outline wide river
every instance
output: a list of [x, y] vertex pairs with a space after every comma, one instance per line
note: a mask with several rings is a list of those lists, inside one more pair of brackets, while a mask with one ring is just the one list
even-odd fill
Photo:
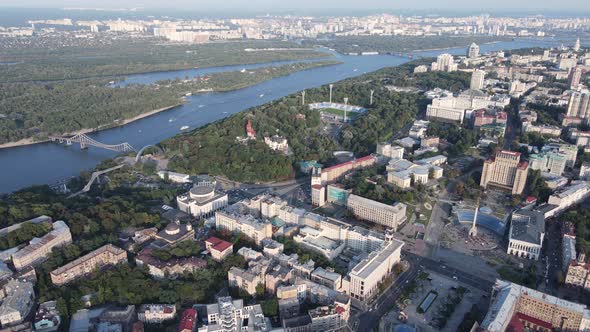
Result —
[[[403, 57], [385, 55], [369, 56], [347, 56], [336, 54], [336, 58], [344, 63], [337, 65], [312, 69], [273, 79], [251, 87], [231, 92], [198, 94], [190, 97], [188, 103], [168, 111], [159, 113], [123, 126], [89, 134], [95, 140], [108, 144], [128, 142], [137, 149], [149, 144], [154, 144], [179, 133], [182, 126], [188, 126], [192, 129], [202, 126], [254, 106], [260, 105], [301, 90], [319, 86], [383, 68], [399, 65], [411, 60]], [[100, 161], [113, 157], [118, 153], [91, 147], [81, 151], [76, 143], [69, 147], [50, 142], [4, 149], [0, 149], [0, 193], [8, 193], [28, 186], [40, 184], [52, 184], [66, 178], [78, 175], [81, 171], [93, 169]], [[215, 72], [257, 67], [262, 65], [250, 65], [187, 70], [131, 75], [122, 83], [150, 83], [158, 80], [180, 78]], [[561, 43], [553, 40], [521, 40], [508, 42], [500, 42], [481, 46], [482, 52], [514, 49], [537, 46], [544, 47], [557, 46]], [[445, 52], [460, 55], [466, 53], [464, 48], [442, 50], [415, 52], [414, 57], [431, 57]]]

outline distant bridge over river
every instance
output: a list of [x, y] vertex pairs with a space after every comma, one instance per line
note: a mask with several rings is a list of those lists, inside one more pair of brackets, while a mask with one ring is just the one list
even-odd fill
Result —
[[87, 148], [88, 146], [92, 146], [109, 150], [119, 152], [125, 152], [136, 151], [135, 148], [126, 142], [118, 144], [112, 145], [102, 143], [95, 140], [84, 134], [78, 134], [72, 137], [52, 136], [48, 137], [50, 141], [55, 142], [63, 143], [65, 142], [68, 146], [75, 142], [80, 144], [80, 148], [83, 149]]

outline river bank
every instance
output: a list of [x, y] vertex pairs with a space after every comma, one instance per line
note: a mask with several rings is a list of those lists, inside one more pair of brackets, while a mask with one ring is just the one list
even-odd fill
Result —
[[[178, 104], [165, 107], [147, 112], [125, 120], [117, 122], [111, 125], [105, 125], [101, 127], [97, 128], [85, 128], [72, 132], [59, 134], [59, 136], [68, 137], [74, 136], [80, 134], [85, 134], [97, 132], [118, 127], [123, 126], [138, 120], [143, 119], [161, 112], [167, 111], [182, 105], [185, 103], [178, 103]], [[4, 149], [17, 147], [37, 144], [44, 143], [49, 141], [48, 139], [42, 140], [35, 140], [35, 138], [28, 138], [17, 141], [0, 144], [0, 149]]]

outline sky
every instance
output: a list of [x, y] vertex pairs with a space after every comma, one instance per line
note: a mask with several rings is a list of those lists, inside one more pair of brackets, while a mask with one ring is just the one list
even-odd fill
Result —
[[453, 0], [318, 0], [164, 0], [27, 0], [0, 0], [0, 6], [9, 7], [26, 7], [59, 8], [63, 7], [108, 8], [131, 8], [136, 7], [149, 9], [168, 8], [195, 10], [217, 10], [234, 11], [245, 10], [252, 11], [311, 10], [320, 10], [335, 9], [352, 10], [356, 9], [363, 10], [379, 9], [388, 10], [420, 10], [431, 11], [442, 10], [446, 11], [461, 10], [519, 11], [542, 12], [553, 11], [590, 12], [590, 0]]

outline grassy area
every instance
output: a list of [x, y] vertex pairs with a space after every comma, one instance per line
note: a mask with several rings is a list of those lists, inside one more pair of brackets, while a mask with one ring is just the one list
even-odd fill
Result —
[[532, 288], [536, 288], [536, 281], [535, 264], [533, 264], [527, 269], [517, 269], [507, 265], [500, 266], [497, 271], [502, 279], [522, 285]]

